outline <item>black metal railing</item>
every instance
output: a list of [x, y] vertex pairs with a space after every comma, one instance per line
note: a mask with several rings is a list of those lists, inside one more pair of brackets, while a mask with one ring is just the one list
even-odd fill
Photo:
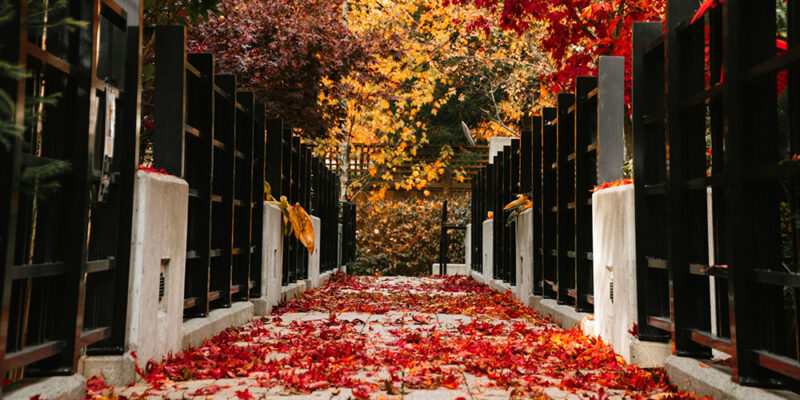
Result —
[[342, 250], [341, 263], [343, 265], [350, 265], [356, 261], [356, 252], [357, 248], [356, 237], [356, 229], [357, 231], [356, 219], [357, 215], [356, 210], [356, 204], [352, 203], [342, 203], [342, 239], [341, 252]]
[[439, 258], [438, 256], [439, 264], [439, 269], [438, 273], [441, 275], [447, 275], [447, 265], [449, 262], [449, 242], [450, 244], [449, 233], [450, 230], [465, 230], [467, 229], [466, 225], [448, 225], [448, 201], [444, 201], [442, 207], [442, 211], [440, 223], [440, 235]]
[[[265, 118], [265, 105], [256, 103], [252, 92], [238, 90], [235, 76], [216, 74], [213, 55], [199, 53], [185, 54], [186, 31], [182, 26], [160, 26], [156, 28], [155, 53], [156, 72], [155, 103], [154, 167], [183, 178], [190, 184], [186, 276], [184, 308], [186, 317], [206, 317], [211, 309], [230, 307], [232, 302], [245, 301], [260, 293], [263, 202], [266, 198], [265, 181], [270, 183], [272, 197], [286, 196], [290, 204], [300, 203], [310, 214], [322, 218], [321, 241], [314, 245], [320, 249], [323, 268], [332, 268], [337, 251], [336, 224], [338, 217], [338, 186], [335, 175], [312, 155], [312, 149], [279, 120]], [[293, 235], [284, 240], [283, 285], [309, 278], [309, 252]]]
[[[580, 312], [593, 312], [593, 295], [592, 208], [591, 191], [599, 183], [600, 167], [598, 148], [600, 133], [598, 122], [598, 78], [580, 77], [577, 81], [575, 93], [558, 95], [558, 107], [541, 109], [541, 115], [530, 118], [523, 124], [520, 139], [515, 139], [493, 158], [493, 162], [479, 171], [473, 179], [472, 202], [473, 223], [472, 242], [473, 270], [482, 271], [482, 224], [489, 210], [494, 213], [493, 234], [494, 278], [516, 284], [515, 228], [507, 225], [503, 207], [519, 193], [530, 195], [533, 206], [533, 249], [534, 253], [533, 274], [533, 294], [555, 299], [561, 304], [574, 306]], [[621, 175], [622, 162], [613, 165], [617, 175]], [[621, 133], [620, 138], [613, 146], [622, 147]]]
[[[800, 331], [798, 327], [798, 302], [800, 243], [798, 236], [798, 154], [800, 150], [797, 73], [799, 65], [796, 31], [800, 24], [800, 10], [793, 4], [762, 2], [726, 2], [695, 18], [696, 4], [672, 1], [668, 6], [666, 30], [662, 24], [636, 24], [634, 34], [634, 130], [640, 339], [674, 339], [676, 355], [710, 358], [712, 348], [730, 355], [734, 379], [742, 384], [785, 387], [796, 390], [800, 387]], [[788, 7], [784, 20], [775, 10], [780, 6]]]
[[504, 281], [512, 285], [516, 284], [516, 255], [515, 222], [507, 223], [504, 215], [503, 208], [520, 191], [520, 172], [519, 139], [513, 139], [510, 145], [504, 146], [503, 150], [494, 155], [491, 163], [481, 168], [473, 179], [472, 188], [472, 248], [467, 251], [472, 251], [472, 269], [482, 273], [486, 273], [483, 263], [483, 222], [488, 219], [489, 211], [493, 214], [492, 226], [493, 238], [492, 246], [493, 264], [492, 275], [485, 278]]
[[264, 105], [255, 103], [253, 93], [237, 90], [236, 76], [216, 74], [213, 54], [186, 54], [186, 32], [183, 26], [158, 26], [155, 31], [154, 159], [154, 167], [185, 179], [189, 185], [189, 204], [184, 303], [184, 315], [188, 317], [204, 317], [212, 308], [229, 308], [232, 302], [247, 300], [260, 281], [261, 230], [253, 230], [253, 216], [261, 216], [264, 196], [263, 185], [253, 181], [260, 173], [255, 167], [263, 168], [264, 152], [263, 133], [257, 134], [255, 129], [264, 127]]
[[[120, 354], [124, 351], [134, 174], [138, 162], [137, 102], [140, 79], [138, 65], [139, 31], [137, 26], [127, 26], [127, 12], [138, 12], [138, 7], [120, 6], [111, 0], [100, 2], [69, 1], [64, 5], [51, 5], [51, 18], [69, 17], [88, 22], [88, 27], [71, 32], [64, 27], [50, 26], [45, 33], [41, 25], [24, 26], [30, 1], [11, 2], [18, 13], [2, 27], [1, 59], [25, 66], [30, 76], [17, 80], [0, 82], [16, 104], [17, 113], [8, 121], [27, 127], [19, 136], [6, 135], [0, 145], [0, 202], [0, 255], [2, 259], [0, 297], [0, 378], [16, 381], [25, 377], [69, 374], [75, 372], [80, 354]], [[61, 165], [56, 181], [59, 188], [46, 191], [49, 178], [30, 180], [28, 174], [45, 165]], [[61, 95], [55, 105], [38, 110], [36, 97]], [[68, 166], [53, 162], [69, 162]]]

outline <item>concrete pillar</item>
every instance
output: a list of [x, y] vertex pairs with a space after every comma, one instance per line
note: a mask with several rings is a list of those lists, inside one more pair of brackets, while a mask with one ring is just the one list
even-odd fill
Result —
[[274, 306], [280, 303], [281, 298], [283, 232], [282, 214], [278, 206], [265, 202], [263, 212], [263, 227], [261, 293], [260, 298], [251, 300], [254, 305], [254, 315], [261, 316], [269, 314]]
[[337, 266], [342, 266], [342, 251], [343, 253], [342, 243], [343, 235], [342, 237], [343, 229], [343, 224], [339, 223], [338, 222], [337, 231]]
[[598, 182], [610, 182], [622, 178], [622, 168], [626, 159], [624, 122], [625, 116], [624, 93], [625, 86], [624, 75], [624, 57], [601, 56], [599, 61], [598, 82], [598, 161], [599, 169]]
[[130, 352], [135, 351], [140, 361], [159, 360], [171, 352], [179, 352], [182, 347], [182, 335], [184, 285], [188, 208], [188, 184], [180, 178], [137, 170], [135, 179], [131, 258], [129, 274], [128, 301], [125, 340], [125, 354], [121, 356], [94, 356], [82, 358], [78, 369], [83, 375], [89, 377], [103, 373], [106, 383], [114, 385], [126, 385], [137, 378]]
[[503, 150], [505, 146], [511, 146], [513, 138], [511, 137], [490, 137], [489, 140], [489, 164], [493, 164], [494, 156]]
[[638, 304], [636, 274], [634, 187], [628, 185], [601, 190], [593, 194], [593, 236], [595, 332], [629, 363], [635, 363], [644, 368], [663, 366], [666, 359], [671, 353], [671, 346], [665, 343], [641, 342], [628, 332], [638, 320]]
[[465, 263], [471, 270], [472, 258], [472, 224], [467, 224], [466, 228], [465, 239]]
[[533, 209], [528, 209], [519, 215], [515, 224], [516, 230], [516, 291], [515, 295], [518, 300], [528, 306], [533, 290], [533, 262], [534, 258], [533, 239]]
[[482, 278], [484, 282], [488, 283], [493, 280], [493, 220], [490, 219], [483, 222], [482, 231], [482, 238], [483, 254], [482, 263], [483, 267]]
[[306, 281], [306, 288], [309, 290], [318, 287], [322, 284], [320, 277], [320, 258], [321, 236], [321, 226], [322, 224], [320, 218], [315, 216], [311, 216], [312, 223], [314, 231], [315, 239], [313, 253], [309, 254], [308, 259], [308, 278]]

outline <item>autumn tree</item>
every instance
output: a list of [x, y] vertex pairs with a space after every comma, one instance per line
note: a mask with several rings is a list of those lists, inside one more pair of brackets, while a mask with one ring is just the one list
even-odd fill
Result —
[[[387, 189], [402, 190], [422, 189], [450, 169], [458, 181], [465, 178], [459, 162], [470, 157], [460, 148], [467, 143], [461, 125], [482, 133], [481, 137], [518, 134], [517, 124], [523, 114], [531, 110], [532, 94], [538, 86], [538, 77], [549, 64], [542, 61], [547, 56], [536, 50], [536, 34], [520, 36], [497, 29], [476, 29], [468, 24], [474, 19], [488, 17], [491, 13], [468, 4], [443, 7], [438, 0], [352, 0], [347, 3], [347, 25], [358, 37], [368, 37], [373, 44], [375, 71], [382, 79], [362, 79], [351, 75], [344, 92], [347, 114], [334, 128], [324, 147], [335, 152], [342, 165], [348, 165], [355, 149], [352, 144], [364, 143], [376, 146], [368, 174], [346, 182], [345, 187], [351, 195], [369, 187], [376, 188], [372, 198], [381, 198]], [[427, 162], [418, 160], [418, 151], [434, 146], [440, 150], [438, 159]], [[320, 102], [341, 102], [341, 98], [323, 97]], [[401, 173], [400, 165], [410, 165], [410, 172]]]
[[[270, 116], [282, 118], [289, 125], [301, 129], [306, 137], [318, 137], [328, 133], [331, 121], [335, 121], [343, 112], [339, 104], [320, 104], [317, 99], [321, 96], [339, 97], [337, 90], [341, 81], [355, 71], [362, 75], [368, 75], [371, 64], [366, 41], [360, 40], [344, 25], [341, 12], [343, 0], [276, 0], [266, 1], [222, 0], [219, 4], [219, 14], [189, 29], [191, 51], [214, 53], [219, 71], [235, 74], [243, 86], [254, 90], [260, 100], [264, 101]], [[325, 81], [334, 83], [325, 86]]]
[[473, 25], [480, 27], [496, 25], [503, 29], [523, 34], [536, 26], [543, 26], [547, 34], [541, 42], [542, 49], [548, 53], [552, 60], [553, 72], [544, 76], [544, 82], [552, 93], [568, 91], [572, 88], [576, 77], [596, 75], [597, 57], [601, 55], [623, 56], [626, 61], [626, 104], [630, 104], [631, 52], [632, 26], [635, 21], [657, 21], [663, 19], [665, 2], [661, 0], [523, 0], [511, 1], [489, 0], [444, 0], [445, 5], [469, 3], [496, 12], [499, 17], [494, 20], [481, 18], [471, 21]]

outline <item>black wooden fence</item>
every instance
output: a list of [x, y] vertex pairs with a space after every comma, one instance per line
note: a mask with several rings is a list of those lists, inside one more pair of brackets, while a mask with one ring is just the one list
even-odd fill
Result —
[[[15, 381], [25, 376], [62, 375], [74, 372], [84, 348], [88, 354], [122, 354], [124, 349], [134, 172], [138, 161], [137, 117], [139, 77], [139, 27], [128, 28], [126, 9], [111, 0], [99, 1], [72, 1], [49, 16], [52, 21], [67, 16], [90, 23], [87, 28], [71, 32], [62, 27], [46, 27], [46, 47], [43, 41], [44, 31], [41, 26], [25, 26], [29, 1], [12, 2], [19, 12], [1, 30], [0, 59], [26, 66], [31, 75], [24, 79], [0, 82], [17, 106], [17, 112], [10, 122], [28, 126], [20, 137], [6, 136], [7, 144], [0, 144], [0, 235], [1, 277], [0, 298], [0, 377]], [[68, 161], [70, 166], [55, 178], [61, 187], [47, 194], [45, 181], [32, 181], [25, 176], [36, 168], [57, 160]], [[44, 114], [39, 114], [35, 98], [61, 94], [56, 105], [47, 107]]]
[[591, 190], [598, 184], [599, 165], [598, 154], [599, 131], [598, 126], [598, 78], [582, 77], [577, 80], [575, 93], [559, 94], [557, 108], [542, 108], [540, 116], [533, 117], [525, 123], [519, 140], [515, 140], [494, 158], [494, 163], [486, 166], [473, 178], [472, 213], [472, 270], [482, 271], [482, 224], [489, 210], [494, 212], [494, 278], [516, 284], [515, 228], [507, 225], [503, 207], [521, 193], [530, 195], [534, 206], [533, 248], [535, 253], [533, 267], [534, 294], [557, 300], [559, 304], [572, 305], [580, 312], [593, 312], [593, 293], [592, 212]]
[[634, 25], [634, 134], [640, 339], [674, 341], [677, 355], [709, 358], [712, 347], [730, 355], [734, 378], [744, 385], [785, 386], [797, 390], [800, 379], [800, 341], [798, 301], [800, 244], [798, 209], [800, 166], [795, 155], [800, 153], [800, 96], [798, 30], [800, 26], [800, 7], [789, 1], [786, 15], [776, 13], [776, 2], [725, 2], [695, 19], [696, 2], [669, 1], [666, 31], [660, 22]]
[[[186, 317], [206, 317], [211, 309], [230, 307], [232, 302], [243, 301], [260, 294], [263, 203], [266, 197], [265, 182], [270, 182], [272, 196], [277, 199], [285, 195], [291, 204], [299, 203], [312, 215], [322, 218], [321, 240], [314, 245], [320, 249], [322, 271], [336, 268], [339, 179], [312, 155], [312, 149], [278, 119], [265, 119], [265, 105], [255, 102], [253, 92], [238, 90], [235, 76], [216, 74], [213, 55], [200, 53], [186, 54], [186, 32], [183, 26], [158, 26], [155, 37], [155, 106], [154, 167], [184, 178], [190, 186], [185, 297], [184, 308]], [[309, 278], [308, 250], [292, 236], [284, 240], [283, 285]]]
[[489, 211], [493, 213], [492, 227], [493, 237], [493, 267], [492, 276], [485, 278], [504, 281], [512, 285], [516, 284], [515, 221], [508, 225], [502, 209], [519, 191], [520, 174], [519, 161], [519, 139], [513, 139], [510, 144], [493, 156], [492, 162], [479, 170], [472, 187], [472, 247], [473, 257], [472, 268], [478, 272], [485, 273], [482, 263], [483, 252], [482, 237], [483, 222], [488, 216]]
[[341, 257], [341, 265], [349, 265], [355, 262], [356, 258], [356, 214], [356, 204], [352, 203], [342, 203], [341, 224], [342, 222]]
[[153, 166], [185, 179], [189, 185], [189, 203], [184, 312], [187, 317], [206, 317], [211, 309], [230, 307], [232, 302], [248, 300], [251, 289], [257, 294], [261, 268], [261, 229], [253, 221], [261, 219], [264, 195], [263, 175], [264, 163], [264, 105], [254, 103], [253, 92], [238, 91], [236, 79], [233, 75], [216, 75], [213, 54], [186, 54], [186, 32], [183, 26], [158, 26], [155, 33], [155, 68], [154, 157]]

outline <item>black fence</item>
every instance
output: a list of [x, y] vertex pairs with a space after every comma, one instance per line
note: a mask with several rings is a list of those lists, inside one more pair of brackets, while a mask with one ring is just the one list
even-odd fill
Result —
[[[542, 108], [540, 116], [531, 117], [524, 126], [519, 140], [515, 139], [473, 178], [472, 213], [472, 270], [482, 271], [482, 223], [490, 210], [494, 213], [494, 278], [516, 284], [515, 231], [513, 224], [507, 225], [507, 214], [501, 209], [520, 193], [529, 194], [533, 203], [534, 294], [556, 299], [559, 304], [571, 305], [581, 312], [593, 312], [592, 190], [598, 183], [599, 170], [598, 145], [600, 137], [598, 126], [598, 79], [590, 77], [577, 78], [575, 93], [558, 95], [558, 106], [553, 108]], [[616, 168], [621, 173], [621, 163]]]
[[341, 265], [350, 265], [355, 262], [357, 245], [356, 240], [356, 216], [357, 216], [355, 203], [342, 203], [342, 216], [341, 220], [342, 226], [341, 253]]
[[[798, 37], [800, 10], [793, 2], [727, 2], [695, 18], [696, 3], [670, 1], [666, 24], [636, 24], [634, 28], [634, 134], [640, 339], [674, 341], [677, 355], [708, 358], [712, 348], [730, 354], [734, 379], [745, 385], [780, 386], [798, 390], [800, 381], [799, 278], [800, 239], [798, 221], [800, 131]], [[786, 12], [776, 12], [776, 7], [787, 7]]]
[[[213, 55], [200, 53], [186, 54], [186, 32], [183, 26], [158, 26], [155, 35], [155, 59], [156, 67], [155, 106], [154, 167], [185, 179], [190, 188], [184, 316], [203, 317], [212, 309], [230, 307], [231, 303], [259, 296], [262, 266], [263, 206], [266, 197], [265, 182], [270, 183], [272, 197], [286, 196], [290, 204], [300, 203], [309, 214], [322, 218], [321, 240], [314, 245], [320, 250], [322, 272], [336, 268], [339, 178], [312, 155], [312, 149], [279, 120], [265, 118], [265, 105], [255, 102], [253, 92], [238, 90], [235, 76], [216, 74]], [[309, 278], [308, 250], [292, 235], [284, 241], [283, 285]]]
[[[27, 67], [30, 76], [15, 81], [5, 80], [0, 83], [18, 107], [10, 122], [26, 126], [20, 136], [4, 135], [0, 150], [0, 226], [0, 253], [1, 257], [0, 378], [16, 381], [26, 377], [71, 374], [84, 350], [89, 354], [122, 354], [124, 349], [134, 172], [138, 162], [137, 105], [139, 81], [139, 27], [128, 28], [126, 8], [107, 0], [100, 2], [70, 1], [65, 6], [51, 5], [50, 22], [67, 16], [90, 23], [87, 28], [71, 32], [62, 26], [21, 25], [28, 17], [28, 1], [12, 2], [19, 13], [1, 28], [1, 59]], [[59, 94], [57, 104], [39, 107], [39, 99]], [[56, 171], [55, 178], [46, 173], [36, 180], [30, 177], [44, 168]]]
[[[439, 262], [439, 269], [438, 273], [441, 275], [447, 275], [449, 259], [449, 246], [450, 242], [449, 231], [453, 230], [464, 231], [467, 229], [466, 225], [448, 225], [448, 201], [443, 201], [440, 223], [440, 239], [439, 254], [438, 258]], [[466, 251], [470, 251], [468, 248]]]
[[516, 233], [514, 221], [507, 224], [503, 209], [520, 190], [520, 156], [519, 139], [513, 139], [510, 144], [493, 156], [492, 162], [479, 170], [472, 187], [472, 255], [473, 259], [472, 269], [482, 273], [486, 273], [482, 263], [483, 253], [482, 236], [483, 222], [488, 217], [489, 211], [493, 213], [492, 227], [493, 237], [492, 247], [493, 263], [492, 276], [485, 278], [504, 281], [512, 285], [516, 285]]
[[[311, 147], [301, 143], [299, 136], [293, 136], [291, 128], [285, 127], [280, 119], [267, 120], [267, 136], [266, 151], [267, 157], [266, 180], [270, 185], [272, 196], [277, 199], [285, 195], [290, 204], [299, 203], [307, 207], [309, 214], [319, 217], [321, 222], [320, 242], [314, 244], [320, 252], [320, 272], [330, 271], [338, 267], [338, 246], [339, 194], [340, 186], [338, 176], [327, 168], [323, 161], [313, 156]], [[284, 238], [282, 284], [285, 285], [309, 278], [308, 271], [309, 265], [308, 250], [294, 237]]]
[[232, 302], [248, 300], [250, 291], [259, 294], [262, 232], [258, 222], [263, 214], [264, 126], [264, 104], [255, 104], [252, 92], [238, 91], [236, 79], [233, 75], [216, 75], [213, 54], [186, 54], [186, 32], [183, 26], [158, 26], [155, 32], [155, 77], [153, 166], [184, 179], [189, 183], [189, 204], [184, 303], [184, 316], [189, 317], [204, 317], [212, 308], [229, 308]]

